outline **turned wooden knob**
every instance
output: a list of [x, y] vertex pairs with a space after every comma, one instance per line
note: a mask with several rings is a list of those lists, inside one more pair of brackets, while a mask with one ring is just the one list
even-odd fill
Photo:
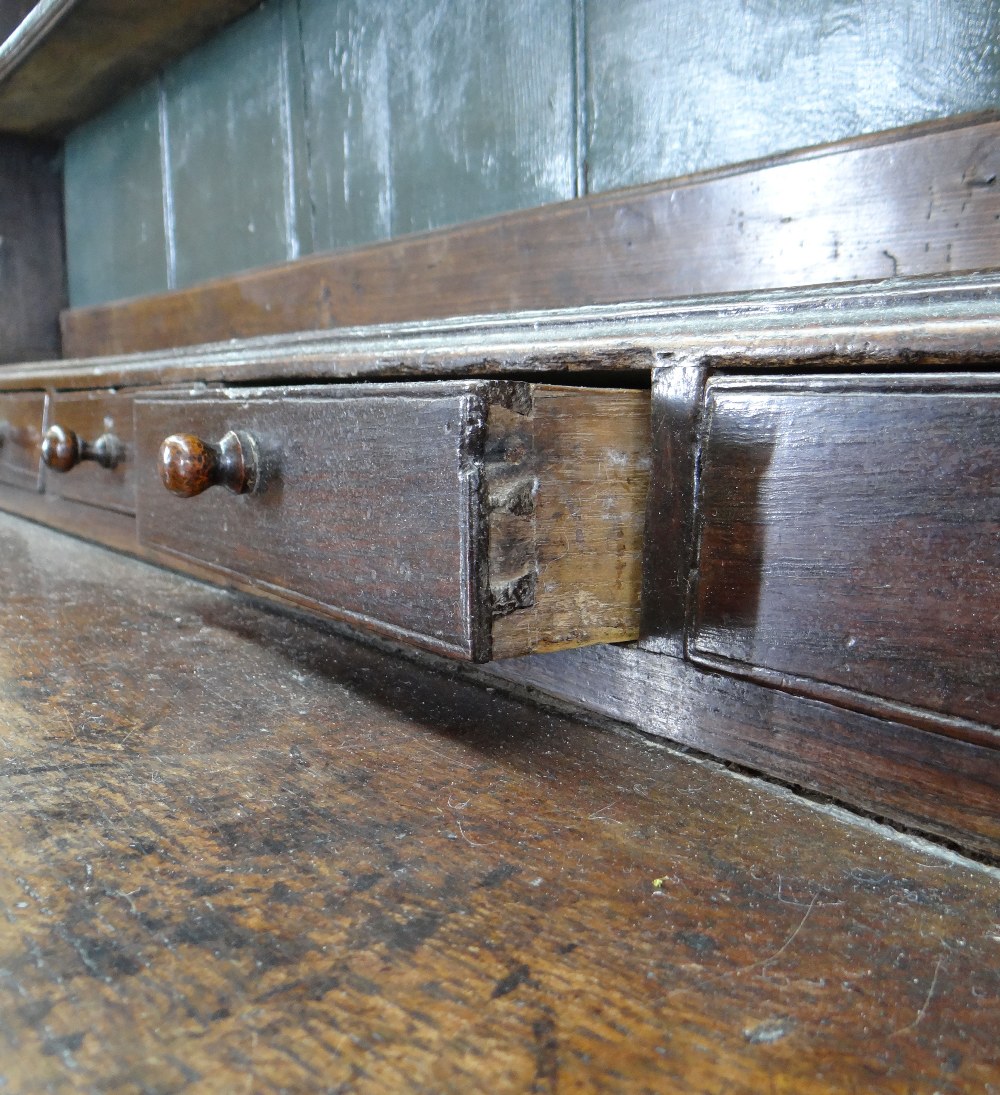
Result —
[[229, 431], [216, 445], [189, 434], [171, 435], [164, 440], [159, 450], [159, 468], [161, 480], [168, 491], [182, 497], [193, 497], [216, 485], [223, 486], [235, 493], [251, 493], [257, 486], [257, 451], [255, 442], [247, 433]]
[[42, 460], [50, 470], [66, 473], [83, 461], [94, 461], [104, 468], [113, 469], [125, 458], [124, 444], [112, 433], [104, 433], [93, 444], [80, 439], [75, 432], [55, 424], [47, 430], [42, 443]]

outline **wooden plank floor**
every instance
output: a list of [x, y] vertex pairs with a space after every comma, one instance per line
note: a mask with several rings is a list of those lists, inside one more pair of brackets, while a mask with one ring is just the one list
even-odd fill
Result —
[[997, 1091], [1000, 1087], [1000, 875], [631, 735], [588, 727], [468, 683], [455, 670], [438, 673], [190, 581], [4, 516], [0, 522], [0, 1090], [7, 1092], [625, 1092]]

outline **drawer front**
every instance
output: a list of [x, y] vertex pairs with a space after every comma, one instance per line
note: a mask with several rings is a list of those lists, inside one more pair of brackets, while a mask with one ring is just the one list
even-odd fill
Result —
[[[362, 624], [373, 621], [404, 639], [422, 639], [449, 652], [471, 655], [473, 641], [474, 576], [470, 560], [477, 533], [477, 478], [463, 451], [473, 411], [469, 395], [334, 398], [280, 393], [247, 397], [138, 400], [135, 417], [140, 473], [139, 535], [141, 543], [332, 609], [337, 615]], [[260, 458], [261, 481], [255, 493], [236, 494], [219, 485], [195, 497], [175, 497], [162, 486], [158, 470], [160, 443], [170, 435], [194, 435], [215, 443], [234, 428], [253, 437]]]
[[742, 382], [719, 380], [708, 387], [699, 507], [698, 579], [690, 648], [694, 654], [817, 681], [861, 694], [992, 725], [1000, 724], [1000, 401], [996, 380], [919, 377]]
[[132, 427], [132, 410], [133, 394], [104, 391], [56, 393], [51, 397], [47, 429], [55, 427], [74, 434], [80, 443], [93, 447], [101, 437], [114, 438], [120, 451], [114, 467], [107, 467], [92, 459], [82, 460], [67, 471], [54, 470], [51, 466], [45, 469], [45, 492], [55, 496], [128, 514], [135, 514], [135, 469]]
[[[447, 654], [472, 660], [637, 636], [643, 510], [648, 479], [648, 392], [590, 392], [535, 385], [486, 381], [235, 391], [185, 399], [164, 395], [136, 399], [139, 541], [154, 552], [214, 570], [246, 588], [287, 597], [304, 606]], [[257, 463], [251, 488], [240, 494], [219, 483], [190, 497], [176, 497], [161, 483], [161, 445], [166, 438], [171, 485], [187, 490], [195, 468], [199, 490], [213, 478], [246, 487], [251, 480], [233, 481], [234, 443]]]
[[36, 491], [40, 489], [40, 450], [45, 410], [46, 395], [42, 392], [0, 393], [0, 477], [0, 483]]

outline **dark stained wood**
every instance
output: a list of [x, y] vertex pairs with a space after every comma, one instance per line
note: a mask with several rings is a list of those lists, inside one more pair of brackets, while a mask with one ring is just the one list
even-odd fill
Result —
[[[821, 812], [793, 796], [665, 749], [631, 733], [610, 734], [257, 608], [243, 600], [5, 517], [0, 520], [0, 648], [19, 651], [0, 665], [4, 753], [0, 768], [0, 809], [15, 822], [0, 828], [0, 1055], [8, 1088], [25, 1094], [122, 1090], [273, 1092], [327, 1090], [434, 1092], [606, 1090], [655, 1093], [985, 1090], [997, 1077], [1000, 982], [996, 961], [997, 873], [875, 827]], [[125, 633], [137, 641], [94, 643], [94, 636]]]
[[[721, 373], [926, 373], [920, 383], [934, 384], [933, 370], [980, 371], [976, 384], [993, 385], [1000, 348], [999, 278], [989, 273], [967, 278], [914, 279], [875, 285], [772, 292], [678, 303], [476, 320], [456, 320], [320, 335], [306, 334], [142, 356], [20, 366], [4, 375], [13, 391], [57, 383], [67, 389], [119, 383], [129, 389], [145, 384], [291, 379], [425, 378], [465, 375], [520, 378], [532, 374], [643, 383], [657, 369], [654, 391], [654, 481], [661, 484], [648, 509], [658, 537], [673, 526], [681, 535], [647, 543], [647, 567], [665, 566], [674, 616], [649, 616], [646, 641], [659, 649], [682, 653], [677, 612], [684, 596], [684, 501], [672, 484], [694, 496], [688, 474], [693, 458], [683, 439], [693, 437], [698, 384], [681, 384], [676, 411], [680, 442], [675, 449], [661, 442], [672, 432], [662, 402], [673, 380]], [[567, 670], [567, 685], [585, 704], [803, 785], [980, 850], [997, 848], [994, 764], [999, 734], [988, 725], [823, 683], [821, 703], [808, 701], [801, 677], [728, 661], [725, 674], [711, 672], [712, 664], [664, 670], [668, 659], [608, 652], [614, 672]], [[524, 611], [530, 584], [518, 584], [530, 571], [517, 565], [538, 560], [516, 536], [490, 562], [501, 581], [482, 598], [493, 609]], [[99, 523], [55, 499], [32, 500], [20, 491], [2, 504], [109, 542]], [[511, 501], [510, 526], [531, 523], [523, 471], [514, 466], [497, 497]], [[268, 597], [279, 595], [248, 577], [226, 574], [225, 581]], [[660, 692], [644, 678], [681, 675]], [[116, 526], [113, 541], [129, 549], [129, 533]], [[818, 738], [802, 727], [813, 720], [823, 729]], [[195, 561], [172, 556], [176, 564], [195, 571]], [[521, 660], [510, 668], [530, 674], [532, 663]], [[675, 695], [690, 684], [691, 696], [679, 703]], [[655, 571], [647, 571], [647, 591], [656, 585]], [[747, 696], [756, 707], [740, 713]], [[559, 674], [560, 660], [544, 673]], [[806, 682], [815, 699], [819, 685]]]
[[822, 147], [761, 163], [552, 205], [350, 251], [319, 255], [161, 295], [64, 313], [61, 324], [67, 356], [116, 354], [273, 333], [530, 308], [549, 308], [932, 273], [979, 270], [1000, 265], [1000, 192], [997, 188], [1000, 122], [991, 119], [977, 124], [952, 120]]
[[696, 433], [701, 416], [707, 370], [702, 366], [682, 365], [654, 370], [651, 400], [651, 460], [653, 465], [643, 550], [641, 605], [641, 632], [651, 648], [680, 657], [685, 651], [690, 576], [693, 570], [695, 489], [698, 448]]
[[47, 438], [54, 465], [46, 460], [45, 489], [47, 493], [130, 514], [135, 514], [135, 457], [132, 428], [132, 406], [133, 394], [100, 390], [91, 392], [55, 393], [49, 398]]
[[484, 667], [481, 673], [495, 680], [503, 678], [570, 703], [580, 711], [603, 715], [814, 792], [1000, 859], [1000, 753], [995, 738], [974, 743], [853, 711], [697, 665], [683, 659], [627, 647], [603, 646], [526, 658]]
[[257, 0], [180, 0], [167, 4], [135, 3], [130, 0], [39, 0], [21, 23], [0, 46], [0, 131], [20, 135], [59, 137], [134, 86], [153, 75], [169, 61], [181, 55], [217, 29], [256, 6]]
[[700, 480], [698, 584], [690, 648], [693, 653], [798, 678], [827, 684], [865, 695], [1000, 727], [1000, 488], [995, 470], [1000, 462], [1000, 384], [995, 377], [929, 376], [715, 380], [708, 387], [706, 433]]
[[0, 479], [2, 483], [35, 491], [41, 488], [40, 453], [45, 414], [46, 398], [44, 392], [17, 392], [0, 394]]
[[60, 177], [56, 146], [0, 137], [0, 364], [55, 357], [60, 355], [59, 311], [67, 304]]
[[[302, 599], [357, 623], [381, 627], [391, 634], [469, 658], [477, 651], [477, 603], [474, 566], [479, 508], [475, 457], [469, 446], [473, 418], [482, 413], [477, 395], [466, 386], [420, 389], [269, 390], [189, 399], [139, 399], [136, 404], [139, 481], [139, 538], [143, 543], [182, 560], [188, 558]], [[261, 482], [254, 496], [218, 491], [182, 498], [168, 492], [160, 481], [159, 454], [165, 438], [181, 433], [217, 439], [231, 430], [245, 431], [255, 439], [261, 463]]]
[[584, 379], [600, 374], [634, 374], [644, 382], [655, 367], [681, 364], [736, 371], [810, 369], [819, 371], [918, 368], [993, 369], [1000, 358], [1000, 276], [994, 272], [972, 275], [898, 279], [869, 284], [774, 290], [661, 303], [597, 307], [489, 317], [467, 317], [328, 332], [302, 332], [162, 351], [79, 360], [43, 361], [8, 368], [0, 379], [5, 390], [57, 384], [63, 389], [164, 384], [296, 380], [502, 377], [541, 373], [573, 374]]
[[[475, 382], [465, 383], [234, 391], [189, 399], [167, 397], [136, 400], [139, 540], [181, 567], [188, 559], [316, 610], [450, 655], [479, 661], [546, 649], [637, 637], [641, 543], [648, 478], [648, 392]], [[255, 491], [241, 496], [193, 490], [214, 480], [204, 461], [172, 494], [161, 482], [164, 438], [172, 458], [181, 448], [170, 436], [220, 437], [234, 429], [245, 435], [259, 462]]]

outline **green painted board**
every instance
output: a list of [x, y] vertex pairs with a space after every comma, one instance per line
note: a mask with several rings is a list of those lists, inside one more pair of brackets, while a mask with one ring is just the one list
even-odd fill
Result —
[[1000, 106], [1000, 7], [992, 0], [803, 0], [794, 4], [770, 0], [584, 0], [587, 85], [587, 179], [592, 192], [651, 181], [932, 118]]
[[66, 142], [64, 171], [65, 219], [70, 303], [77, 307], [168, 289], [168, 270], [161, 187], [158, 87], [154, 81], [73, 133]]
[[295, 75], [289, 56], [286, 13], [279, 2], [264, 5], [169, 69], [164, 77], [168, 133], [168, 192], [173, 221], [177, 287], [260, 265], [297, 257], [302, 249], [303, 234], [309, 239], [308, 216], [303, 217], [305, 191], [295, 147], [301, 136], [301, 92], [291, 86]]
[[392, 226], [394, 235], [470, 220], [498, 212], [572, 198], [575, 187], [575, 83], [573, 73], [574, 40], [571, 0], [513, 0], [493, 5], [476, 0], [412, 0], [394, 7], [395, 21], [389, 52], [393, 197]]
[[391, 235], [392, 184], [391, 179], [388, 48], [391, 31], [391, 0], [300, 0], [302, 53], [304, 62], [307, 143], [316, 250], [350, 247], [383, 239]]
[[316, 249], [344, 247], [572, 197], [575, 177], [572, 6], [569, 0], [516, 0], [496, 6], [467, 0], [417, 0], [403, 5], [385, 0], [301, 0], [312, 192], [316, 218]]

